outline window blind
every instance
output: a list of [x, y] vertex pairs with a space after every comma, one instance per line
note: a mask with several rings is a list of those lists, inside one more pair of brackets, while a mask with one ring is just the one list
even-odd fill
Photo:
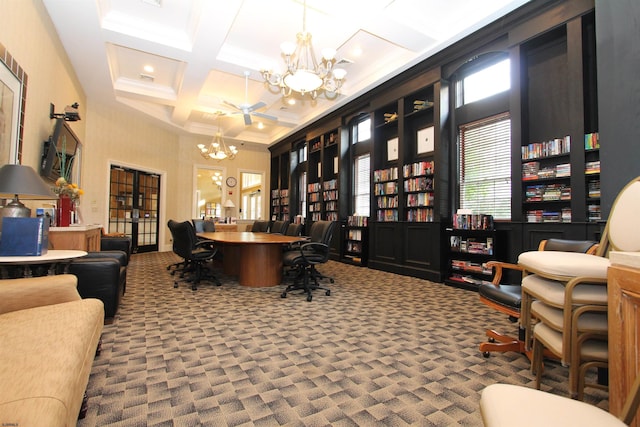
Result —
[[354, 165], [354, 201], [355, 213], [362, 216], [370, 216], [370, 176], [371, 172], [370, 163], [370, 154], [365, 154], [355, 158]]
[[511, 220], [511, 138], [510, 117], [507, 112], [459, 126], [460, 153], [459, 158], [460, 208], [471, 209], [474, 213], [491, 214], [496, 219]]

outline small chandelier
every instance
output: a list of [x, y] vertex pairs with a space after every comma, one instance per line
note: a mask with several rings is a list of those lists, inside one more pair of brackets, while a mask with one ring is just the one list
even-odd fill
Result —
[[218, 125], [218, 129], [215, 135], [209, 146], [201, 143], [197, 145], [201, 155], [206, 159], [214, 159], [219, 161], [226, 159], [232, 160], [237, 156], [238, 151], [235, 145], [231, 145], [227, 146], [223, 138], [221, 129]]
[[334, 68], [336, 49], [323, 49], [320, 64], [316, 59], [311, 40], [311, 33], [306, 31], [306, 0], [305, 0], [303, 12], [303, 31], [296, 34], [296, 43], [284, 42], [280, 46], [286, 62], [286, 70], [284, 74], [274, 73], [270, 70], [261, 70], [262, 76], [269, 85], [282, 91], [283, 96], [289, 96], [292, 90], [302, 95], [309, 93], [314, 100], [319, 90], [335, 93], [339, 90], [346, 75], [346, 70], [339, 68]]

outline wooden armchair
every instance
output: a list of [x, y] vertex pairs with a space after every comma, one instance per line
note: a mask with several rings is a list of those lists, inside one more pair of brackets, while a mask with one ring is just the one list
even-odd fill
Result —
[[[507, 315], [512, 322], [517, 322], [520, 317], [520, 312], [522, 300], [521, 284], [503, 284], [505, 272], [509, 270], [522, 272], [524, 267], [512, 263], [497, 261], [490, 261], [486, 265], [494, 270], [493, 282], [481, 284], [478, 290], [480, 301], [492, 308]], [[525, 354], [531, 360], [532, 356], [530, 351], [525, 349], [524, 329], [519, 328], [519, 333], [517, 338], [499, 332], [493, 329], [486, 329], [488, 341], [480, 344], [480, 350], [484, 357], [489, 357], [491, 352], [502, 352], [515, 351]], [[580, 252], [592, 254], [596, 252], [598, 245], [596, 241], [582, 240], [549, 239], [540, 241], [538, 251], [546, 251]]]

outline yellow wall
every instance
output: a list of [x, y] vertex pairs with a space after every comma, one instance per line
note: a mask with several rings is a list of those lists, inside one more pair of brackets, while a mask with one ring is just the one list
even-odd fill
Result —
[[[54, 103], [58, 113], [67, 105], [78, 101], [81, 121], [69, 123], [83, 143], [82, 158], [81, 186], [85, 192], [80, 205], [84, 223], [106, 224], [107, 219], [109, 166], [114, 163], [159, 173], [162, 177], [160, 228], [160, 250], [171, 250], [170, 236], [164, 225], [168, 219], [191, 219], [194, 200], [194, 164], [211, 165], [202, 158], [195, 147], [198, 142], [209, 142], [210, 138], [190, 135], [179, 135], [153, 120], [124, 106], [113, 106], [95, 99], [87, 99], [41, 1], [35, 0], [0, 0], [0, 41], [15, 58], [28, 75], [23, 156], [23, 163], [38, 169], [43, 141], [48, 138], [53, 123], [49, 118], [49, 104]], [[269, 213], [269, 177], [270, 153], [266, 147], [241, 146], [239, 155], [234, 160], [215, 163], [226, 168], [227, 175], [239, 178], [240, 170], [263, 171], [265, 178], [263, 204], [263, 212]], [[236, 186], [230, 198], [239, 206], [239, 188]]]

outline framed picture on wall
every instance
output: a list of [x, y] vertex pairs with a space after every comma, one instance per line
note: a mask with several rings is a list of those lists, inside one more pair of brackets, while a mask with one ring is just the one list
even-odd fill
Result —
[[4, 164], [9, 163], [13, 164], [18, 163], [18, 147], [20, 123], [21, 111], [22, 83], [5, 64], [0, 60], [0, 164]]
[[396, 138], [389, 139], [387, 142], [387, 147], [388, 155], [387, 159], [388, 161], [397, 160], [398, 158], [398, 144], [399, 140], [398, 137], [394, 137]]
[[417, 133], [417, 153], [419, 154], [428, 153], [434, 151], [434, 128], [435, 127], [431, 126], [426, 128], [418, 130]]

